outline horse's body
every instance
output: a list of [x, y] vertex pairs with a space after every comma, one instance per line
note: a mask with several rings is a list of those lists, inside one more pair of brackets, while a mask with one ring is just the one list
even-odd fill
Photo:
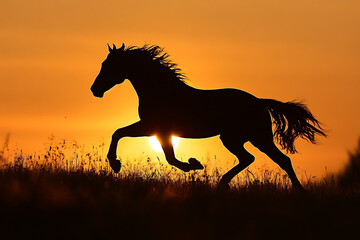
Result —
[[[196, 159], [189, 159], [189, 163], [178, 161], [175, 156], [171, 142], [171, 135], [186, 138], [204, 138], [218, 135], [226, 148], [238, 157], [240, 163], [223, 176], [220, 184], [226, 186], [234, 176], [253, 162], [255, 158], [243, 148], [243, 144], [248, 141], [266, 154], [287, 172], [294, 186], [301, 188], [301, 185], [296, 176], [289, 158], [276, 147], [273, 141], [274, 135], [282, 147], [291, 152], [295, 153], [294, 140], [299, 136], [315, 142], [315, 134], [324, 135], [317, 121], [303, 104], [292, 102], [284, 103], [269, 99], [260, 99], [246, 92], [234, 89], [202, 90], [190, 87], [183, 80], [183, 76], [176, 67], [176, 65], [167, 60], [167, 54], [160, 55], [161, 49], [156, 46], [138, 48], [132, 47], [125, 49], [124, 45], [119, 49], [109, 47], [110, 53], [104, 62], [102, 68], [91, 89], [95, 96], [102, 97], [104, 92], [127, 79], [131, 82], [136, 91], [139, 98], [139, 113], [140, 121], [129, 126], [116, 130], [112, 138], [108, 155], [108, 159], [112, 168], [117, 173], [120, 169], [120, 161], [116, 160], [117, 143], [122, 137], [157, 136], [161, 144], [168, 162], [184, 171], [204, 168]], [[275, 132], [273, 135], [271, 115], [276, 125]]]
[[[235, 124], [240, 125], [243, 131], [249, 129], [251, 121], [255, 114], [265, 113], [270, 120], [269, 115], [265, 108], [261, 109], [256, 107], [259, 103], [255, 97], [242, 91], [234, 89], [206, 90], [200, 90], [187, 86], [183, 91], [175, 92], [166, 96], [154, 96], [151, 101], [139, 101], [139, 116], [141, 121], [148, 122], [151, 126], [152, 135], [157, 135], [164, 132], [165, 133], [170, 131], [172, 135], [185, 138], [200, 138], [216, 136], [230, 128]], [[252, 117], [248, 112], [244, 115], [240, 114], [250, 108]], [[248, 135], [244, 131], [242, 135]]]

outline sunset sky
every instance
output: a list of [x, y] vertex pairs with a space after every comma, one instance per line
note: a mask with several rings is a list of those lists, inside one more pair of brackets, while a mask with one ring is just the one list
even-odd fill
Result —
[[[215, 1], [211, 0], [153, 1], [128, 0], [98, 1], [91, 0], [35, 1], [1, 0], [0, 5], [0, 110], [0, 148], [10, 133], [10, 148], [20, 148], [29, 153], [42, 150], [51, 134], [60, 139], [76, 140], [86, 146], [97, 145], [102, 142], [108, 145], [114, 130], [137, 121], [137, 95], [128, 81], [106, 93], [103, 99], [93, 97], [90, 88], [108, 52], [106, 43], [133, 45], [156, 44], [165, 49], [188, 77], [190, 86], [203, 89], [225, 88], [229, 87], [241, 89], [261, 98], [272, 98], [283, 101], [304, 100], [315, 116], [323, 123], [329, 134], [329, 138], [319, 138], [319, 144], [314, 145], [300, 139], [296, 142], [300, 153], [291, 156], [296, 171], [305, 171], [309, 174], [319, 176], [340, 170], [346, 164], [348, 151], [355, 147], [360, 136], [360, 17], [360, 2], [356, 0], [337, 1], [333, 0], [316, 1], [234, 0]], [[209, 156], [215, 162], [236, 159], [222, 145], [218, 137], [202, 140], [180, 140], [176, 153], [183, 162], [194, 155], [201, 161]], [[162, 153], [155, 152], [145, 138], [137, 139], [125, 138], [119, 145], [119, 156], [131, 158], [150, 153], [163, 158]], [[271, 164], [270, 160], [247, 143], [246, 148], [259, 159], [257, 164]]]

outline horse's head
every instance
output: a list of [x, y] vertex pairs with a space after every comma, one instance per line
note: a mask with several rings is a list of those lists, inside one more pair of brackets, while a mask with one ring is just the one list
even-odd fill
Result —
[[125, 46], [124, 43], [120, 49], [116, 49], [115, 43], [112, 49], [108, 44], [109, 53], [107, 57], [102, 64], [101, 69], [92, 86], [91, 85], [91, 90], [94, 96], [99, 97], [103, 97], [104, 93], [116, 85], [122, 83], [127, 77], [124, 71], [124, 63], [123, 65], [124, 59]]

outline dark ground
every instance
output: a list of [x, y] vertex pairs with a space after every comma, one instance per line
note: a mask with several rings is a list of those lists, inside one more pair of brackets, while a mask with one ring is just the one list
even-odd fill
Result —
[[206, 239], [330, 239], [344, 239], [360, 235], [360, 188], [343, 189], [331, 181], [318, 184], [307, 184], [308, 193], [305, 194], [271, 184], [252, 184], [225, 192], [219, 191], [205, 183], [193, 182], [185, 183], [154, 180], [144, 180], [131, 175], [118, 180], [111, 175], [79, 172], [53, 171], [44, 169], [30, 170], [14, 168], [2, 168], [0, 172], [0, 217], [1, 239], [33, 239], [37, 238], [56, 239]]

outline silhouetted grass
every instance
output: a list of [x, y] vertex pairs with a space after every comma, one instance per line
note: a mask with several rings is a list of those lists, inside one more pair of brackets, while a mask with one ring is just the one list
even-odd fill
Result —
[[360, 138], [357, 146], [353, 151], [349, 152], [349, 160], [347, 164], [338, 176], [338, 180], [341, 186], [345, 188], [351, 188], [349, 189], [359, 188], [360, 186]]
[[261, 171], [256, 172], [247, 171], [234, 182], [230, 191], [217, 191], [216, 184], [222, 171], [208, 166], [202, 171], [184, 174], [158, 161], [145, 158], [142, 165], [137, 161], [124, 162], [124, 168], [120, 174], [111, 174], [101, 153], [101, 146], [87, 151], [73, 143], [63, 142], [50, 145], [43, 153], [27, 156], [16, 150], [14, 154], [2, 152], [0, 166], [0, 190], [1, 238], [34, 238], [39, 237], [53, 239], [95, 238], [102, 239], [237, 239], [251, 239], [280, 238], [284, 239], [345, 238], [360, 233], [360, 188], [343, 188], [336, 182], [334, 177], [328, 177], [319, 182], [303, 181], [308, 194], [292, 191], [288, 181], [281, 172]]

